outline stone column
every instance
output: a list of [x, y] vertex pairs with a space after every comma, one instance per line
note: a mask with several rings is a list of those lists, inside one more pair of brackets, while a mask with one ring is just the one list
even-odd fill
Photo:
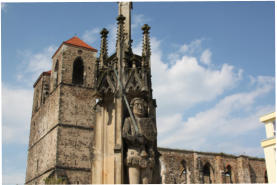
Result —
[[238, 173], [238, 183], [251, 183], [249, 167], [249, 162], [247, 157], [243, 156], [239, 156], [237, 159]]

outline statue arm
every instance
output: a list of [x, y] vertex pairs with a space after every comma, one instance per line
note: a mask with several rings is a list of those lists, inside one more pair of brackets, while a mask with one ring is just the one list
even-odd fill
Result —
[[123, 131], [123, 135], [122, 133], [123, 138], [128, 142], [126, 143], [130, 143], [130, 144], [135, 142], [136, 137], [134, 133], [132, 133], [131, 123], [129, 122], [132, 121], [128, 118], [126, 118], [124, 122]]

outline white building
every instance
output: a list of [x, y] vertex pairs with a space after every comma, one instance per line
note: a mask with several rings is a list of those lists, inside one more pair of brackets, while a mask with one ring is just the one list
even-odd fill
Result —
[[276, 134], [276, 114], [274, 111], [273, 113], [267, 114], [261, 117], [260, 118], [260, 122], [264, 123], [265, 125], [266, 135], [266, 139], [261, 142], [261, 145], [264, 149], [265, 158], [266, 162], [267, 173], [268, 179], [268, 183], [276, 184]]

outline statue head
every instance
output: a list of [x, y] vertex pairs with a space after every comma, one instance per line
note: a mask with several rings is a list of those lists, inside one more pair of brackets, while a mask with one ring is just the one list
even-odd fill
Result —
[[132, 109], [133, 113], [135, 117], [145, 117], [147, 112], [147, 104], [144, 99], [140, 98], [133, 98], [130, 104], [130, 106]]

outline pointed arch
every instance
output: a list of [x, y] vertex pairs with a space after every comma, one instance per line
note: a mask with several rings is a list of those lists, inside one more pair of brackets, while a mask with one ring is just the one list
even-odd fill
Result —
[[211, 170], [211, 166], [209, 162], [206, 162], [202, 169], [203, 175], [203, 183], [206, 184], [210, 184], [212, 183], [211, 176], [211, 172], [212, 174]]
[[84, 78], [84, 66], [83, 61], [81, 57], [77, 57], [74, 62], [73, 65], [72, 81], [73, 84], [83, 84]]

